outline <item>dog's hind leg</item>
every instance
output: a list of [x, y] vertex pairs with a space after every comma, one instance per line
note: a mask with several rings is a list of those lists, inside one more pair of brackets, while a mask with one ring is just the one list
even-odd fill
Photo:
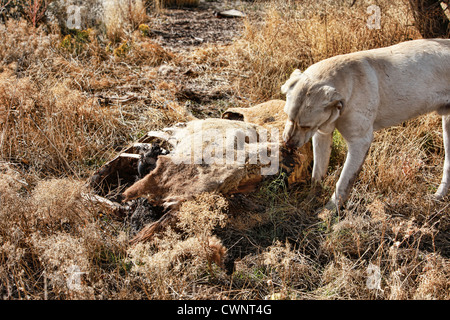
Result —
[[442, 115], [443, 136], [445, 155], [442, 180], [440, 186], [435, 194], [435, 198], [439, 200], [443, 198], [446, 194], [450, 186], [450, 115]]

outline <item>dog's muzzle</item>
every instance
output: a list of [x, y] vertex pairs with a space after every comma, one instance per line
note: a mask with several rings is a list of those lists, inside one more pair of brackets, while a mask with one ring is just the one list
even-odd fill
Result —
[[289, 127], [286, 127], [285, 131], [283, 133], [283, 143], [286, 148], [290, 149], [295, 148], [299, 148], [303, 146], [312, 137], [316, 130], [307, 130], [297, 129], [293, 130]]
[[285, 146], [290, 148], [295, 147], [295, 143], [292, 138], [295, 134], [295, 123], [292, 121], [288, 119], [286, 122], [285, 128], [282, 135], [284, 144]]

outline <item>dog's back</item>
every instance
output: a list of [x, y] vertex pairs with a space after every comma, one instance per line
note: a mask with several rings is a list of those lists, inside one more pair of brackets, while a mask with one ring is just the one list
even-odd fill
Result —
[[421, 39], [401, 43], [388, 47], [357, 52], [333, 57], [322, 61], [312, 66], [305, 71], [310, 77], [329, 82], [336, 86], [340, 92], [346, 92], [354, 106], [348, 107], [358, 109], [369, 101], [377, 101], [377, 116], [374, 120], [374, 128], [378, 129], [387, 127], [428, 112], [437, 111], [441, 114], [447, 114], [450, 110], [450, 39]]

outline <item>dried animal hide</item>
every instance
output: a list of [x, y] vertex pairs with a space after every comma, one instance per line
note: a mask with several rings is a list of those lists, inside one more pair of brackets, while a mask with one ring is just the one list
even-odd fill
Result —
[[124, 202], [143, 196], [148, 197], [150, 201], [167, 206], [188, 199], [197, 194], [205, 192], [218, 192], [226, 195], [234, 193], [244, 193], [253, 191], [259, 182], [269, 173], [276, 174], [279, 168], [279, 148], [278, 137], [271, 137], [269, 131], [260, 126], [239, 121], [233, 121], [221, 119], [192, 120], [183, 128], [172, 128], [172, 133], [168, 139], [174, 146], [170, 154], [159, 156], [154, 170], [123, 192]]
[[[226, 196], [235, 193], [248, 193], [254, 191], [262, 180], [283, 171], [287, 174], [289, 184], [306, 181], [308, 167], [312, 160], [311, 146], [307, 145], [298, 150], [287, 150], [282, 146], [281, 135], [287, 117], [283, 110], [285, 102], [281, 100], [272, 100], [250, 108], [231, 108], [225, 112], [222, 119], [195, 120], [158, 131], [152, 132], [100, 169], [91, 180], [91, 184], [97, 190], [107, 191], [126, 182], [131, 184], [118, 198], [124, 202], [141, 197], [146, 197], [150, 203], [171, 209], [158, 220], [146, 226], [131, 240], [131, 244], [148, 240], [166, 226], [175, 223], [178, 204], [204, 192], [217, 192]], [[134, 183], [134, 177], [142, 176], [143, 168], [151, 171], [142, 178]], [[156, 141], [165, 148], [159, 150], [154, 144]], [[147, 144], [147, 149], [141, 150]]]

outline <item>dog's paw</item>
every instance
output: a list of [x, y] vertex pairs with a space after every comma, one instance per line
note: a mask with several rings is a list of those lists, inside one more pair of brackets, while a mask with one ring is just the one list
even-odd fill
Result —
[[437, 201], [441, 201], [446, 195], [449, 189], [449, 184], [447, 183], [441, 183], [438, 189], [433, 195], [433, 200]]
[[430, 194], [428, 197], [429, 199], [437, 202], [442, 201], [445, 196], [445, 194], [442, 194], [437, 192], [433, 194]]

